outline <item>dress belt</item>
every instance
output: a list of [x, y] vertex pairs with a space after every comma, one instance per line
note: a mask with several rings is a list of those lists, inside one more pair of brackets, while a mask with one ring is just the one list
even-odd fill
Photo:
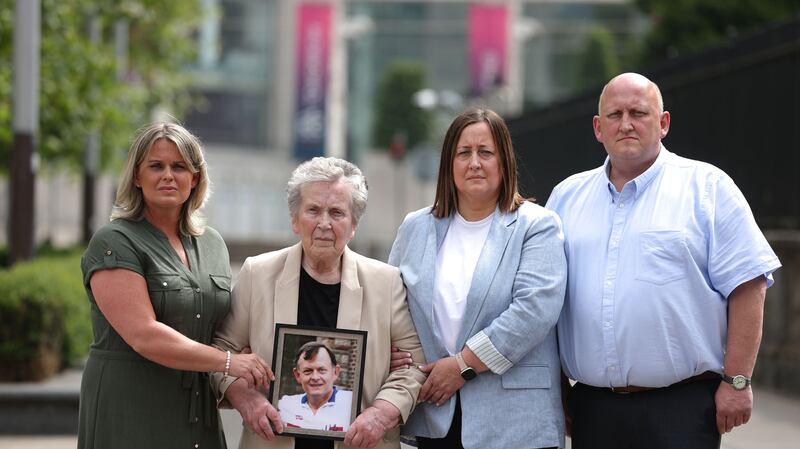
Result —
[[685, 379], [665, 387], [648, 387], [632, 386], [605, 388], [615, 393], [623, 394], [644, 392], [654, 390], [668, 388], [675, 386], [687, 384], [702, 380], [721, 379], [723, 377], [718, 373], [711, 371], [706, 371], [702, 373]]
[[[190, 397], [190, 401], [188, 413], [188, 420], [190, 424], [200, 423], [201, 418], [203, 427], [211, 427], [214, 420], [216, 411], [215, 400], [212, 395], [210, 388], [208, 373], [203, 372], [181, 371], [181, 387], [189, 391]], [[133, 351], [90, 349], [90, 356], [101, 359], [143, 362], [154, 365], [166, 370], [172, 369], [151, 361]]]

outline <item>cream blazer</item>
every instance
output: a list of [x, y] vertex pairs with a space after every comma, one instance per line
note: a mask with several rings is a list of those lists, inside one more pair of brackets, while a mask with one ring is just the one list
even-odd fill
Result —
[[[359, 255], [346, 247], [343, 255], [340, 298], [337, 327], [368, 331], [362, 397], [362, 411], [379, 398], [394, 404], [400, 411], [402, 422], [405, 423], [415, 404], [425, 377], [415, 366], [424, 362], [424, 355], [406, 301], [406, 291], [398, 269], [384, 263]], [[272, 361], [275, 323], [296, 324], [302, 251], [302, 247], [300, 243], [290, 247], [249, 258], [245, 261], [234, 287], [231, 311], [217, 332], [214, 341], [215, 346], [237, 352], [248, 346], [268, 362]], [[294, 438], [281, 436], [269, 443], [244, 426], [240, 445], [240, 449], [273, 448], [294, 448]], [[414, 367], [389, 373], [391, 345], [413, 354]], [[220, 407], [231, 407], [223, 395], [235, 378], [212, 374], [211, 384]], [[400, 448], [399, 427], [389, 431], [377, 448]], [[336, 449], [347, 447], [341, 442], [335, 442]]]

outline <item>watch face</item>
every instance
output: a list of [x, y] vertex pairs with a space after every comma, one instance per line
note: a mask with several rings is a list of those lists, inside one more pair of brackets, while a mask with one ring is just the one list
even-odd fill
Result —
[[744, 376], [740, 375], [738, 375], [733, 377], [732, 381], [732, 385], [735, 389], [740, 390], [746, 388], [747, 384], [747, 380]]
[[474, 379], [477, 375], [477, 373], [470, 367], [469, 367], [460, 372], [463, 379], [468, 380]]

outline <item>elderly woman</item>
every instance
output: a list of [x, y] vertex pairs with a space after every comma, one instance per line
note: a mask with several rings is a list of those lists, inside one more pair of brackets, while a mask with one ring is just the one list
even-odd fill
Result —
[[78, 448], [176, 448], [183, 447], [224, 448], [225, 443], [215, 402], [208, 385], [208, 372], [215, 371], [243, 378], [248, 385], [263, 385], [273, 376], [265, 361], [258, 356], [233, 354], [208, 346], [216, 328], [229, 311], [231, 274], [226, 246], [216, 230], [204, 226], [199, 210], [208, 197], [209, 177], [199, 141], [181, 126], [170, 123], [155, 123], [140, 130], [131, 148], [120, 181], [111, 223], [98, 230], [91, 240], [81, 263], [87, 292], [90, 301], [94, 340], [83, 375], [80, 396]]
[[[414, 366], [390, 372], [390, 346], [398, 347], [416, 362], [424, 361], [420, 344], [407, 307], [405, 290], [397, 268], [356, 254], [347, 247], [367, 206], [367, 184], [361, 172], [355, 165], [341, 159], [317, 157], [302, 164], [292, 173], [287, 189], [292, 228], [301, 241], [288, 248], [249, 258], [244, 263], [233, 291], [234, 301], [232, 312], [220, 328], [214, 341], [219, 347], [237, 352], [248, 346], [255, 353], [269, 360], [272, 356], [276, 322], [332, 328], [362, 329], [368, 332], [362, 395], [362, 412], [347, 430], [343, 445], [355, 447], [399, 448], [399, 424], [404, 423], [414, 406], [425, 376]], [[284, 429], [279, 415], [262, 394], [246, 387], [244, 380], [216, 376], [214, 384], [222, 406], [232, 406], [240, 412], [245, 422], [240, 448], [335, 447], [332, 441], [276, 436]]]
[[[566, 262], [559, 218], [553, 213], [522, 198], [518, 192], [516, 162], [507, 126], [495, 112], [483, 109], [470, 109], [460, 114], [447, 130], [442, 148], [437, 188], [434, 205], [408, 215], [399, 229], [388, 262], [399, 267], [408, 290], [409, 306], [429, 364], [422, 369], [430, 374], [420, 393], [421, 404], [409, 419], [405, 431], [416, 436], [420, 448], [535, 448], [564, 446], [564, 424], [560, 398], [560, 367], [554, 328], [563, 303], [566, 279]], [[401, 365], [409, 363], [401, 350], [394, 354]]]

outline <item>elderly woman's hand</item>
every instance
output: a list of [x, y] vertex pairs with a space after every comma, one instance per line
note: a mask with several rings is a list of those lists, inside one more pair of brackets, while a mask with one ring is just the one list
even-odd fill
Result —
[[260, 357], [255, 354], [251, 354], [249, 348], [245, 348], [241, 354], [232, 354], [230, 368], [228, 372], [230, 376], [242, 378], [247, 384], [248, 388], [256, 387], [267, 388], [270, 381], [274, 380], [274, 374], [267, 363]]
[[418, 402], [431, 402], [439, 406], [443, 404], [464, 385], [465, 381], [462, 377], [456, 358], [451, 356], [436, 361], [423, 366], [419, 369], [429, 375], [419, 394]]
[[369, 407], [362, 412], [351, 425], [346, 434], [344, 442], [346, 446], [355, 447], [365, 449], [373, 449], [383, 438], [387, 431], [399, 425], [401, 416], [399, 409], [392, 404], [385, 400], [378, 399]]
[[225, 391], [225, 396], [231, 404], [240, 414], [243, 420], [243, 424], [248, 427], [251, 431], [268, 441], [274, 439], [276, 435], [283, 432], [283, 425], [279, 413], [270, 403], [264, 395], [255, 390], [244, 385], [242, 379], [238, 379]]

